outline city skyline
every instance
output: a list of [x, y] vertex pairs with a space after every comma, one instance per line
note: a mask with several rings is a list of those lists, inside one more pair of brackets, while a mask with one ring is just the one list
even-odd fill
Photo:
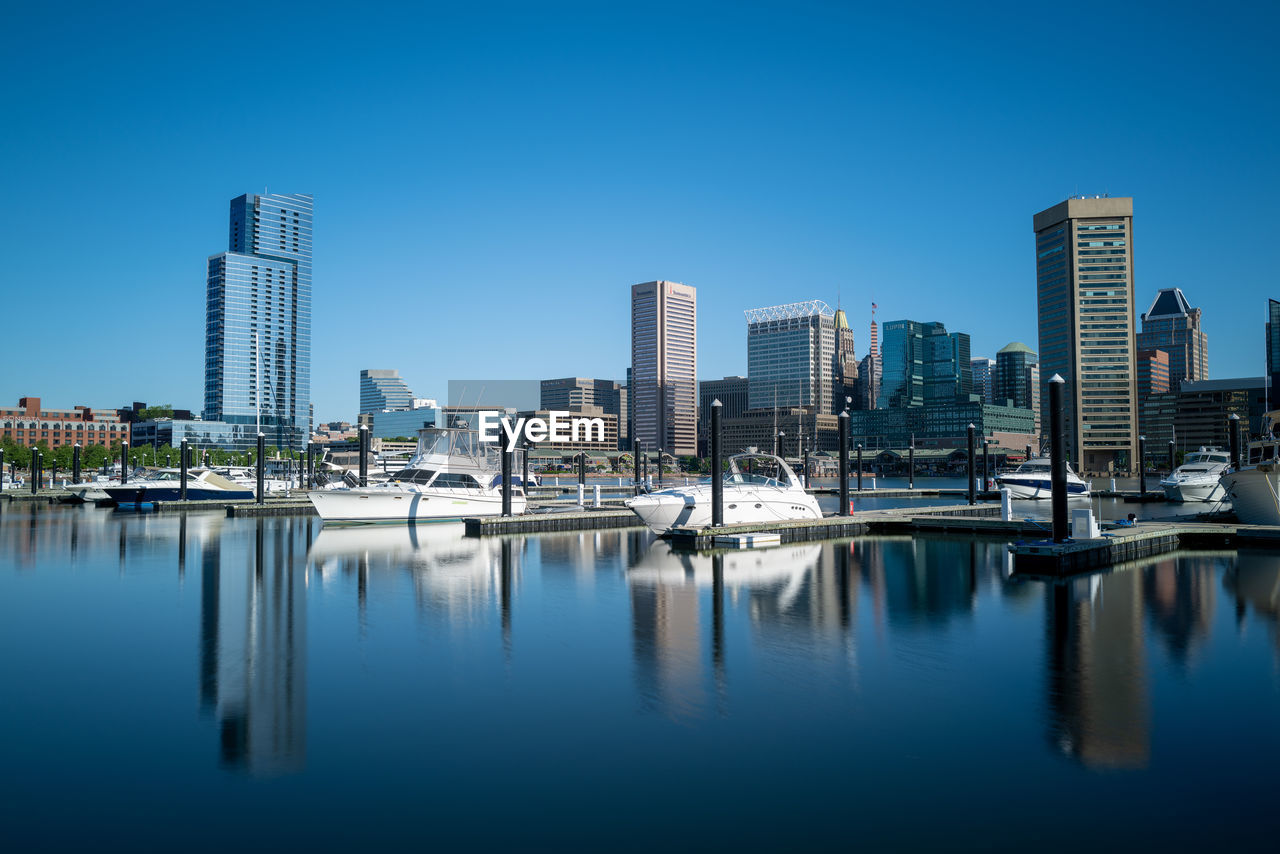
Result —
[[[1270, 200], [1280, 184], [1270, 151], [1277, 116], [1255, 106], [1277, 77], [1265, 34], [1278, 13], [1266, 7], [1243, 29], [1235, 18], [1112, 10], [1107, 39], [1125, 41], [1127, 84], [1109, 104], [1121, 119], [1104, 145], [1089, 124], [1062, 124], [1061, 114], [1085, 115], [1094, 99], [1087, 87], [1064, 91], [1055, 111], [1030, 110], [1042, 91], [1044, 55], [1071, 53], [1097, 36], [1086, 21], [1062, 21], [1045, 10], [973, 14], [938, 4], [921, 30], [915, 11], [806, 6], [708, 6], [693, 9], [599, 10], [585, 16], [563, 8], [488, 17], [462, 8], [411, 12], [401, 35], [323, 8], [300, 20], [283, 10], [264, 10], [255, 23], [264, 40], [307, 40], [313, 51], [264, 59], [237, 37], [234, 22], [183, 9], [129, 21], [88, 6], [57, 17], [36, 6], [14, 10], [13, 28], [27, 35], [0, 59], [17, 84], [6, 93], [8, 132], [0, 139], [18, 204], [2, 212], [10, 322], [0, 340], [0, 360], [25, 367], [0, 377], [0, 401], [34, 394], [58, 406], [156, 399], [199, 410], [203, 327], [203, 259], [223, 227], [222, 204], [244, 188], [312, 191], [326, 212], [317, 235], [312, 389], [317, 421], [352, 417], [357, 405], [350, 377], [369, 364], [394, 366], [422, 393], [440, 398], [448, 375], [510, 376], [513, 354], [504, 348], [474, 348], [467, 323], [432, 324], [428, 335], [373, 335], [388, 313], [464, 319], [489, 306], [533, 331], [572, 328], [518, 354], [527, 377], [625, 376], [628, 284], [644, 280], [682, 280], [700, 288], [700, 368], [706, 378], [743, 373], [741, 311], [818, 297], [844, 308], [862, 344], [873, 300], [882, 318], [922, 317], [971, 332], [973, 354], [990, 357], [1009, 340], [1036, 341], [1034, 282], [1025, 218], [1076, 192], [1132, 196], [1142, 225], [1141, 308], [1162, 288], [1182, 287], [1204, 312], [1204, 331], [1214, 340], [1213, 377], [1257, 375], [1264, 365], [1265, 300], [1276, 295], [1267, 255]], [[120, 325], [160, 325], [169, 353], [138, 371], [47, 345], [51, 339], [92, 338]], [[244, 137], [243, 126], [270, 126], [277, 104], [244, 104], [242, 121], [224, 123], [207, 104], [258, 84], [263, 60], [292, 79], [290, 133]], [[132, 241], [137, 225], [115, 212], [121, 199], [164, 193], [166, 217], [150, 227], [146, 255], [122, 266], [98, 263]], [[1192, 211], [1238, 229], [1230, 256], [1183, 236]], [[964, 205], [958, 222], [924, 235], [924, 210], [947, 203]], [[43, 49], [55, 39], [72, 61], [36, 76]], [[656, 142], [635, 129], [647, 122], [680, 129]], [[586, 305], [586, 323], [553, 312], [557, 303]], [[621, 58], [642, 53], [663, 59], [642, 69]], [[1061, 143], [1054, 159], [1044, 159], [1041, 142], [1051, 134]], [[340, 67], [322, 58], [340, 51], [350, 60]], [[103, 295], [127, 292], [120, 306]]]

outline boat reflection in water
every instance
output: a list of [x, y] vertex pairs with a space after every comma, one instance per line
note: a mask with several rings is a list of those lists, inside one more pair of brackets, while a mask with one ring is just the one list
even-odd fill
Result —
[[306, 718], [306, 567], [300, 560], [312, 529], [312, 520], [292, 520], [270, 524], [259, 518], [244, 540], [244, 528], [228, 536], [206, 538], [200, 545], [201, 568], [199, 674], [201, 710], [217, 715], [223, 764], [261, 777], [300, 772], [305, 766]]

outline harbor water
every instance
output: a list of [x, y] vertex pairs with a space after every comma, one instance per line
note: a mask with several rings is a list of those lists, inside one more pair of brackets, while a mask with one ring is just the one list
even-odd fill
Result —
[[131, 848], [360, 850], [388, 846], [535, 849], [799, 849], [1227, 847], [1273, 845], [1274, 775], [1280, 760], [1280, 553], [1185, 552], [1058, 584], [1014, 576], [1002, 541], [964, 538], [864, 538], [740, 552], [680, 553], [642, 529], [484, 539], [465, 539], [458, 524], [324, 529], [317, 518], [229, 519], [215, 513], [147, 514], [94, 508], [0, 504], [0, 723], [7, 735], [0, 789], [0, 840], [6, 850]]

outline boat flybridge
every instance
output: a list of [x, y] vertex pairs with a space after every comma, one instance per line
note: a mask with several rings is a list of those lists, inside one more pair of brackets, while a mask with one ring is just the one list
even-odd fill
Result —
[[[723, 524], [728, 525], [822, 518], [822, 514], [815, 498], [805, 491], [802, 483], [788, 465], [777, 456], [755, 453], [744, 453], [728, 457], [728, 469], [723, 476]], [[712, 483], [702, 483], [672, 488], [638, 496], [627, 501], [626, 505], [655, 533], [662, 535], [677, 527], [706, 528], [712, 522]]]
[[[498, 444], [480, 442], [476, 431], [463, 428], [429, 428], [420, 429], [417, 449], [407, 465], [384, 482], [369, 486], [325, 489], [309, 493], [309, 497], [323, 521], [334, 523], [398, 523], [455, 520], [467, 517], [500, 515], [502, 508], [501, 453]], [[512, 477], [512, 513], [524, 513], [526, 498], [519, 474]], [[512, 469], [521, 468], [518, 455]]]
[[1218, 501], [1226, 494], [1220, 480], [1230, 467], [1230, 452], [1217, 448], [1201, 448], [1197, 452], [1187, 453], [1182, 464], [1167, 477], [1161, 480], [1160, 484], [1168, 500], [1181, 502], [1192, 501]]
[[[1052, 497], [1051, 478], [1051, 460], [1047, 457], [1035, 457], [1026, 461], [1014, 471], [996, 476], [997, 487], [1009, 490], [1012, 499], [1047, 499]], [[1068, 498], [1089, 498], [1090, 488], [1088, 482], [1080, 478], [1067, 463], [1066, 470], [1066, 482]]]

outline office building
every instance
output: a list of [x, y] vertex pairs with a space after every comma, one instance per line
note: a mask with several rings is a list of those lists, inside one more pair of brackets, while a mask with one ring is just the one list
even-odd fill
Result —
[[664, 449], [675, 456], [691, 456], [697, 452], [697, 305], [695, 288], [675, 282], [655, 281], [631, 286], [632, 375], [629, 381], [629, 401], [634, 429], [632, 439], [648, 450]]
[[230, 203], [229, 250], [208, 258], [205, 391], [204, 421], [228, 424], [232, 429], [223, 432], [232, 450], [255, 446], [258, 429], [265, 433], [269, 445], [301, 451], [309, 437], [311, 408], [309, 393], [313, 201], [311, 195], [245, 194]]
[[1071, 198], [1035, 215], [1039, 350], [1043, 401], [1048, 401], [1048, 380], [1059, 374], [1066, 382], [1063, 394], [1069, 460], [1087, 474], [1132, 470], [1136, 457], [1137, 419], [1133, 273], [1133, 209], [1132, 198]]
[[384, 411], [407, 410], [413, 408], [414, 400], [412, 392], [396, 370], [382, 369], [366, 369], [360, 371], [360, 414], [369, 414]]
[[[575, 404], [517, 413], [517, 417], [527, 419], [538, 418], [550, 424], [553, 411], [570, 413], [568, 417], [561, 415], [560, 420], [564, 425], [563, 436], [553, 440], [549, 435], [546, 440], [535, 443], [534, 450], [539, 451], [606, 453], [616, 451], [619, 445], [618, 434], [619, 419], [617, 413], [608, 413], [600, 406]], [[575, 432], [572, 423], [575, 419], [597, 419], [603, 429], [579, 421]]]
[[628, 418], [628, 389], [625, 385], [612, 380], [575, 377], [542, 380], [540, 386], [540, 409], [549, 411], [554, 410], [570, 411], [575, 407], [599, 407], [604, 413], [616, 416], [617, 424], [617, 441], [613, 450], [627, 450], [629, 439], [627, 430]]
[[853, 331], [848, 324], [847, 317], [843, 309], [837, 309], [835, 316], [835, 372], [833, 393], [834, 397], [831, 412], [836, 414], [853, 406], [853, 398], [858, 394], [859, 364], [855, 351], [855, 340]]
[[19, 399], [16, 407], [0, 408], [0, 437], [23, 447], [33, 447], [41, 444], [50, 449], [65, 445], [102, 445], [108, 447], [130, 440], [130, 424], [121, 419], [116, 409], [95, 409], [85, 406], [75, 406], [70, 409], [54, 409], [43, 406], [40, 397], [24, 397]]
[[984, 403], [994, 403], [993, 375], [996, 364], [996, 360], [988, 358], [972, 358], [970, 363], [973, 380], [973, 393], [979, 396]]
[[749, 392], [749, 382], [746, 376], [729, 376], [718, 380], [702, 380], [699, 386], [698, 456], [705, 457], [710, 454], [709, 435], [712, 403], [717, 399], [721, 402], [721, 420], [740, 417], [747, 411]]
[[1268, 410], [1280, 408], [1280, 301], [1268, 299], [1268, 320], [1266, 324], [1267, 390], [1267, 402]]
[[834, 405], [834, 385], [836, 366], [836, 329], [833, 309], [819, 299], [804, 302], [754, 309], [745, 312], [748, 325], [747, 346], [748, 353], [749, 409], [771, 409], [777, 407], [808, 407], [820, 412], [829, 412]]
[[850, 430], [854, 443], [861, 443], [868, 449], [907, 448], [914, 439], [917, 447], [958, 448], [967, 446], [967, 427], [971, 422], [976, 428], [976, 435], [982, 439], [990, 439], [1002, 447], [1016, 449], [1036, 444], [1033, 410], [1024, 408], [984, 404], [977, 400], [963, 400], [946, 403], [850, 412]]
[[879, 389], [880, 363], [878, 353], [871, 352], [860, 361], [858, 375], [854, 387], [855, 391], [849, 410], [864, 410], [876, 408]]
[[908, 319], [884, 323], [881, 350], [883, 366], [877, 406], [881, 408], [897, 408], [940, 404], [968, 399], [973, 389], [972, 369], [970, 362], [970, 339], [967, 333], [947, 333], [944, 325], [936, 322], [919, 323]]
[[1040, 384], [1040, 372], [1037, 354], [1028, 346], [1020, 342], [1011, 342], [998, 352], [992, 376], [992, 398], [989, 402], [996, 405], [1017, 407], [1032, 410], [1034, 415], [1034, 429], [1037, 436], [1042, 435]]
[[1169, 388], [1175, 389], [1184, 381], [1200, 381], [1208, 379], [1207, 337], [1201, 328], [1201, 310], [1190, 306], [1183, 293], [1178, 287], [1159, 290], [1148, 311], [1141, 316], [1142, 327], [1136, 336], [1136, 350], [1141, 351], [1159, 350], [1167, 353]]
[[384, 410], [370, 413], [370, 437], [385, 439], [405, 438], [416, 440], [419, 431], [425, 427], [443, 426], [443, 409], [434, 405], [435, 401], [424, 401], [430, 405], [398, 410]]
[[1174, 441], [1178, 452], [1194, 451], [1202, 446], [1229, 447], [1228, 419], [1234, 414], [1247, 424], [1250, 435], [1259, 435], [1264, 429], [1264, 414], [1268, 411], [1266, 377], [1246, 377], [1182, 383], [1181, 388], [1151, 395], [1143, 402], [1143, 430], [1147, 440], [1147, 456], [1159, 459], [1166, 455], [1168, 441]]
[[797, 459], [806, 448], [812, 452], [823, 451], [834, 454], [838, 452], [839, 434], [838, 416], [824, 413], [814, 414], [807, 406], [778, 409], [752, 409], [734, 417], [723, 419], [723, 451], [726, 455], [743, 452], [753, 447], [764, 453], [773, 453], [776, 439], [780, 436], [783, 455], [789, 459]]

